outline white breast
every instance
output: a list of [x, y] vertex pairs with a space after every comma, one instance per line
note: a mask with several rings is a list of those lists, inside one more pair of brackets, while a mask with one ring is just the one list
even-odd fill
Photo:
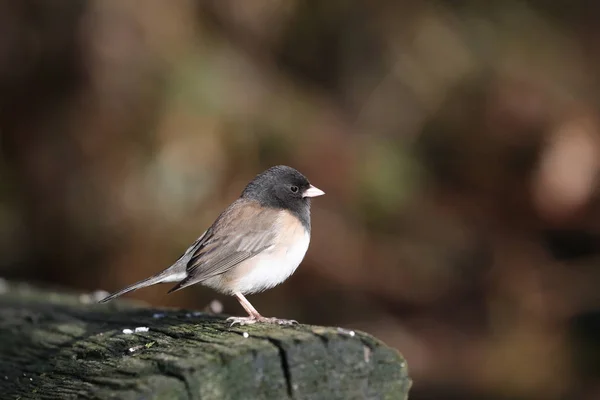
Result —
[[260, 292], [273, 287], [281, 283], [294, 273], [296, 269], [302, 261], [308, 248], [310, 240], [310, 236], [299, 223], [296, 229], [300, 229], [303, 234], [291, 234], [297, 238], [293, 243], [282, 243], [274, 246], [269, 250], [249, 260], [245, 273], [236, 279], [234, 291], [238, 291], [245, 294]]

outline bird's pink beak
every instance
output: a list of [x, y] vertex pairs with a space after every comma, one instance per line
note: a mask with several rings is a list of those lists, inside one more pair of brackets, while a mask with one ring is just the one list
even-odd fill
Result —
[[321, 196], [325, 194], [323, 191], [312, 185], [310, 185], [309, 188], [304, 191], [303, 196], [304, 197], [316, 197]]

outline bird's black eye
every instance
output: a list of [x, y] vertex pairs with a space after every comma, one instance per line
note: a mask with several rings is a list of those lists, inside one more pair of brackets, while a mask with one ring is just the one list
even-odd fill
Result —
[[294, 193], [298, 192], [299, 188], [296, 186], [291, 186], [290, 190]]

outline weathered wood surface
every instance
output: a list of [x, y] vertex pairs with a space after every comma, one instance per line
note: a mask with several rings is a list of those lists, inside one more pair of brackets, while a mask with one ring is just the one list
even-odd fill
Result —
[[[322, 399], [326, 400], [379, 399], [406, 399], [411, 382], [407, 374], [407, 364], [400, 354], [367, 334], [339, 329], [303, 325], [288, 327], [262, 325], [230, 327], [223, 317], [185, 311], [148, 309], [126, 302], [114, 302], [102, 305], [90, 304], [89, 297], [68, 295], [36, 290], [22, 285], [18, 287], [5, 287], [0, 297], [0, 399], [206, 399]], [[149, 331], [126, 334], [123, 330], [146, 326]]]

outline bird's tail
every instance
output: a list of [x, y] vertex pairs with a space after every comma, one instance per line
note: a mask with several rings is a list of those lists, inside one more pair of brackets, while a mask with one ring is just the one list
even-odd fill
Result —
[[173, 265], [161, 272], [155, 275], [133, 284], [119, 291], [114, 293], [99, 301], [99, 303], [104, 303], [122, 295], [133, 291], [159, 283], [176, 282], [181, 282], [187, 278], [187, 265], [189, 261], [193, 256], [197, 248], [201, 243], [207, 232], [206, 230], [186, 251]]
[[133, 284], [110, 295], [99, 301], [99, 303], [105, 303], [113, 299], [122, 295], [136, 290], [142, 288], [154, 285], [154, 284], [170, 282], [177, 282], [182, 280], [186, 278], [186, 273], [176, 273], [166, 270], [158, 274], [142, 280]]

